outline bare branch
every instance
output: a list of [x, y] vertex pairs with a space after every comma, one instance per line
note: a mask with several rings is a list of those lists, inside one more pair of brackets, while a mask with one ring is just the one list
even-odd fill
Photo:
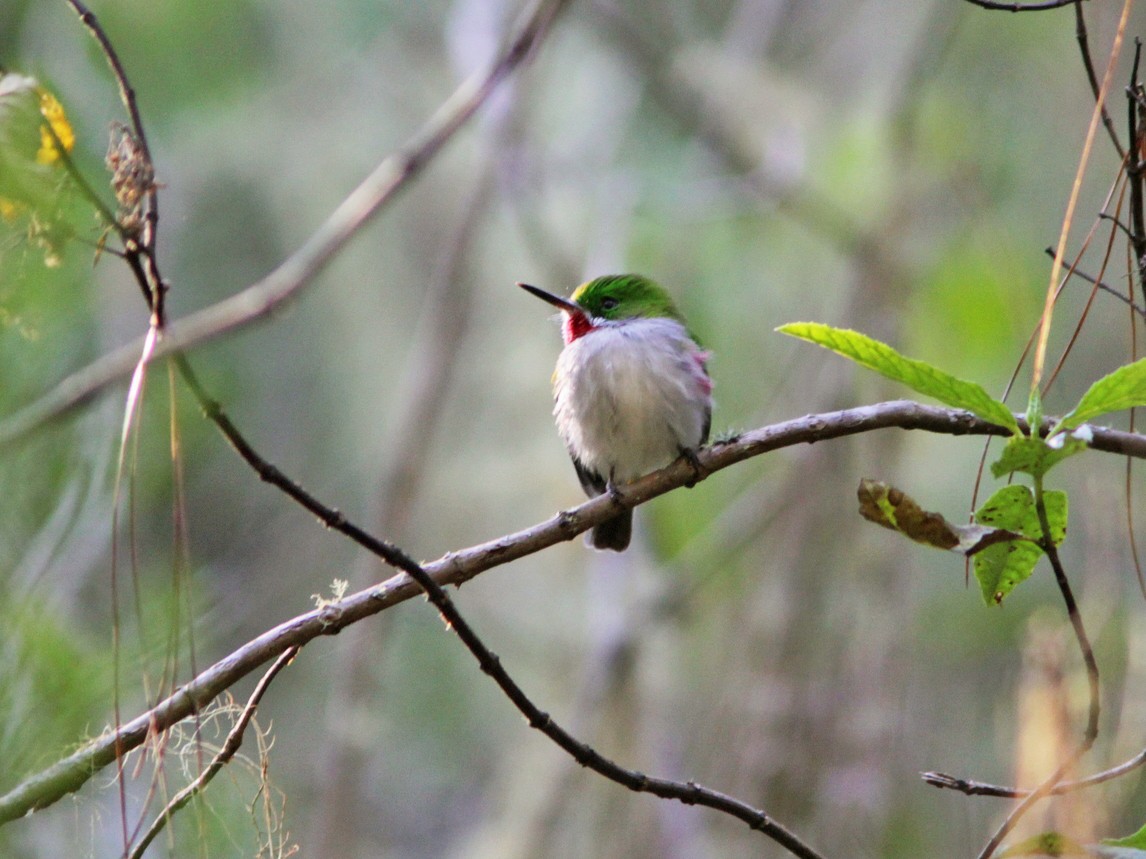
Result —
[[[419, 173], [474, 114], [505, 79], [530, 57], [549, 27], [569, 0], [537, 0], [491, 66], [463, 82], [422, 128], [406, 145], [387, 157], [340, 204], [310, 238], [266, 277], [224, 300], [167, 325], [151, 360], [174, 354], [268, 317], [276, 308], [302, 290], [370, 219]], [[143, 337], [106, 355], [68, 377], [41, 398], [0, 423], [0, 448], [88, 401], [108, 385], [129, 375], [135, 368], [144, 343]]]
[[[420, 594], [422, 589], [407, 575], [401, 573], [325, 607], [296, 616], [267, 631], [208, 668], [154, 708], [101, 737], [56, 764], [30, 778], [0, 798], [0, 825], [51, 804], [80, 787], [95, 773], [114, 761], [117, 748], [124, 753], [142, 744], [149, 730], [162, 730], [191, 715], [235, 682], [291, 647], [304, 645], [319, 636], [336, 634], [343, 628]], [[794, 445], [811, 443], [892, 427], [955, 435], [1006, 435], [1006, 431], [963, 412], [901, 400], [829, 413], [811, 415], [750, 431], [733, 440], [703, 449], [696, 455], [706, 471], [712, 473], [749, 458]], [[438, 586], [460, 584], [491, 568], [502, 565], [572, 538], [616, 513], [618, 502], [605, 494], [525, 530], [446, 555], [420, 567]], [[624, 504], [635, 506], [695, 480], [695, 471], [688, 462], [679, 461], [620, 489]], [[1112, 453], [1146, 459], [1146, 436], [1095, 427], [1093, 448]], [[345, 519], [334, 510], [331, 527], [347, 527]]]
[[[1128, 306], [1135, 315], [1146, 319], [1146, 311], [1127, 296], [1103, 281], [1074, 267], [1071, 273], [1116, 298]], [[1055, 252], [1053, 248], [1049, 247], [1045, 249], [1045, 253], [1053, 258]]]
[[1079, 0], [1045, 0], [1035, 3], [1023, 4], [1016, 2], [995, 2], [995, 0], [965, 0], [973, 5], [990, 10], [1014, 12], [1026, 12], [1045, 11], [1060, 8], [1074, 4]]
[[80, 0], [66, 0], [99, 44], [111, 68], [120, 91], [121, 99], [129, 115], [134, 133], [138, 139], [148, 161], [152, 160], [138, 106], [134, 89], [131, 85], [125, 69], [110, 39], [102, 28], [94, 14]]
[[1136, 37], [1134, 58], [1129, 84], [1126, 91], [1128, 132], [1130, 141], [1126, 169], [1130, 190], [1130, 242], [1133, 249], [1135, 264], [1140, 289], [1146, 297], [1146, 201], [1146, 194], [1143, 187], [1143, 167], [1141, 163], [1143, 131], [1143, 88], [1138, 76], [1142, 53], [1142, 41]]
[[[920, 774], [924, 781], [937, 788], [953, 790], [969, 796], [986, 796], [1010, 798], [1021, 798], [1029, 795], [1032, 790], [959, 778], [942, 772], [931, 771]], [[1146, 764], [1146, 748], [1131, 758], [1113, 767], [1076, 780], [1061, 782], [1048, 791], [1047, 795], [1054, 796], [1061, 795], [1091, 787], [1120, 777]]]
[[[1094, 68], [1089, 46], [1089, 40], [1081, 0], [1074, 0], [1076, 19], [1076, 37], [1087, 78], [1095, 99], [1100, 99], [1101, 88]], [[1126, 152], [1120, 142], [1111, 117], [1104, 102], [1101, 107], [1102, 120], [1114, 147], [1118, 154], [1120, 159], [1126, 159]]]
[[[139, 243], [127, 234], [118, 221], [112, 219], [123, 240], [127, 258], [145, 292], [155, 323], [162, 328], [165, 324], [164, 296], [166, 288], [158, 269], [155, 246], [159, 213], [158, 202], [158, 185], [151, 181], [146, 191], [147, 202], [143, 234]], [[113, 44], [95, 15], [79, 0], [66, 0], [98, 43], [116, 79], [122, 101], [130, 119], [133, 135], [138, 145], [141, 158], [153, 173], [153, 162], [134, 89]], [[141, 265], [139, 258], [141, 254], [146, 260], [146, 266]]]

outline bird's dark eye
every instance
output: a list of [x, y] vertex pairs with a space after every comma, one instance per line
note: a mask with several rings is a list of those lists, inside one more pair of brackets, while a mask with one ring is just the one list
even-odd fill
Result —
[[607, 297], [601, 300], [601, 308], [604, 310], [610, 310], [617, 307], [619, 303], [617, 299], [612, 297]]

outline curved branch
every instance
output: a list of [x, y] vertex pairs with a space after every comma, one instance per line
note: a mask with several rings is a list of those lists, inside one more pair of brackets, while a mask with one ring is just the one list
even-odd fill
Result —
[[[968, 796], [985, 796], [1009, 798], [1022, 798], [1030, 795], [1033, 790], [960, 778], [943, 772], [930, 771], [920, 774], [924, 781], [934, 787], [953, 790]], [[1108, 769], [1071, 781], [1060, 782], [1047, 792], [1048, 796], [1057, 796], [1088, 788], [1115, 779], [1146, 765], [1146, 747], [1131, 758]]]
[[1045, 11], [1075, 4], [1079, 0], [1046, 0], [1024, 4], [1016, 2], [995, 2], [995, 0], [965, 0], [971, 4], [987, 10], [1017, 12], [1024, 12]]
[[[0, 799], [0, 825], [46, 806], [79, 789], [91, 776], [114, 761], [117, 749], [123, 753], [142, 745], [150, 730], [163, 730], [197, 711], [228, 687], [293, 646], [303, 645], [322, 635], [333, 635], [350, 625], [422, 593], [421, 588], [407, 575], [401, 572], [380, 583], [330, 604], [294, 617], [261, 634], [205, 670], [158, 705], [23, 782]], [[696, 456], [707, 474], [747, 459], [783, 448], [893, 427], [953, 435], [1006, 435], [1006, 431], [964, 412], [905, 401], [895, 401], [834, 412], [811, 415], [760, 428], [699, 451]], [[620, 502], [605, 494], [525, 530], [446, 555], [420, 567], [437, 586], [458, 585], [487, 570], [518, 559], [572, 538], [616, 514]], [[618, 490], [622, 504], [633, 507], [696, 480], [693, 465], [681, 460]], [[1106, 452], [1146, 459], [1146, 436], [1095, 427], [1093, 447]], [[335, 512], [334, 526], [351, 526]]]
[[[348, 195], [311, 237], [267, 276], [230, 297], [168, 324], [150, 360], [169, 356], [265, 318], [308, 285], [353, 236], [418, 174], [485, 102], [507, 77], [530, 57], [551, 24], [569, 0], [537, 0], [489, 68], [465, 80], [406, 145], [387, 157]], [[43, 424], [88, 401], [107, 386], [135, 371], [145, 341], [141, 338], [103, 356], [67, 378], [35, 402], [0, 422], [0, 447], [17, 440]]]

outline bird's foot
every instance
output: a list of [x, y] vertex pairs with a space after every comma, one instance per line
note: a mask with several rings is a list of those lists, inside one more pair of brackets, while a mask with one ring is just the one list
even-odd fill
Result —
[[709, 474], [708, 470], [701, 464], [694, 449], [690, 448], [680, 448], [680, 455], [691, 467], [693, 471], [693, 478], [684, 484], [689, 488], [692, 488], [700, 481], [706, 478]]
[[605, 491], [614, 502], [620, 505], [624, 505], [624, 497], [620, 490], [612, 478], [611, 476], [606, 482]]

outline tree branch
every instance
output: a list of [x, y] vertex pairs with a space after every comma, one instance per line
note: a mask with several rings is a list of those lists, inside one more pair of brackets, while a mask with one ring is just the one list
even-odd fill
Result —
[[[406, 145], [384, 159], [362, 183], [350, 193], [308, 240], [267, 276], [226, 299], [168, 324], [150, 360], [168, 356], [268, 317], [275, 309], [309, 285], [344, 245], [413, 179], [469, 120], [503, 81], [531, 56], [551, 24], [570, 0], [536, 0], [501, 52], [486, 71], [475, 74], [462, 83]], [[84, 403], [112, 383], [129, 375], [136, 367], [145, 341], [141, 338], [107, 354], [69, 376], [41, 398], [0, 423], [0, 448]]]
[[[0, 799], [0, 825], [48, 805], [81, 787], [92, 775], [114, 761], [117, 747], [124, 753], [144, 743], [149, 730], [163, 730], [194, 713], [234, 683], [293, 646], [305, 644], [322, 635], [335, 635], [345, 627], [418, 595], [422, 589], [407, 575], [400, 572], [383, 582], [327, 605], [290, 619], [260, 635], [205, 670], [158, 705], [23, 782]], [[894, 427], [954, 435], [1006, 435], [1006, 431], [964, 412], [905, 401], [895, 401], [835, 412], [811, 415], [760, 428], [697, 452], [704, 471], [712, 473], [749, 458], [784, 448]], [[420, 567], [437, 586], [458, 585], [486, 571], [572, 538], [616, 514], [619, 502], [604, 494], [525, 530], [446, 555]], [[636, 506], [696, 479], [691, 464], [680, 460], [619, 490], [625, 505]], [[1146, 459], [1146, 436], [1095, 427], [1093, 447], [1098, 450]], [[349, 524], [335, 511], [332, 527]]]
[[[920, 774], [924, 781], [932, 786], [942, 789], [949, 789], [970, 796], [986, 796], [1010, 798], [1021, 798], [1030, 794], [1032, 790], [959, 778], [942, 772], [931, 771]], [[1115, 766], [1079, 779], [1057, 784], [1049, 791], [1047, 795], [1056, 796], [1088, 788], [1122, 776], [1146, 764], [1146, 747], [1131, 758]]]

